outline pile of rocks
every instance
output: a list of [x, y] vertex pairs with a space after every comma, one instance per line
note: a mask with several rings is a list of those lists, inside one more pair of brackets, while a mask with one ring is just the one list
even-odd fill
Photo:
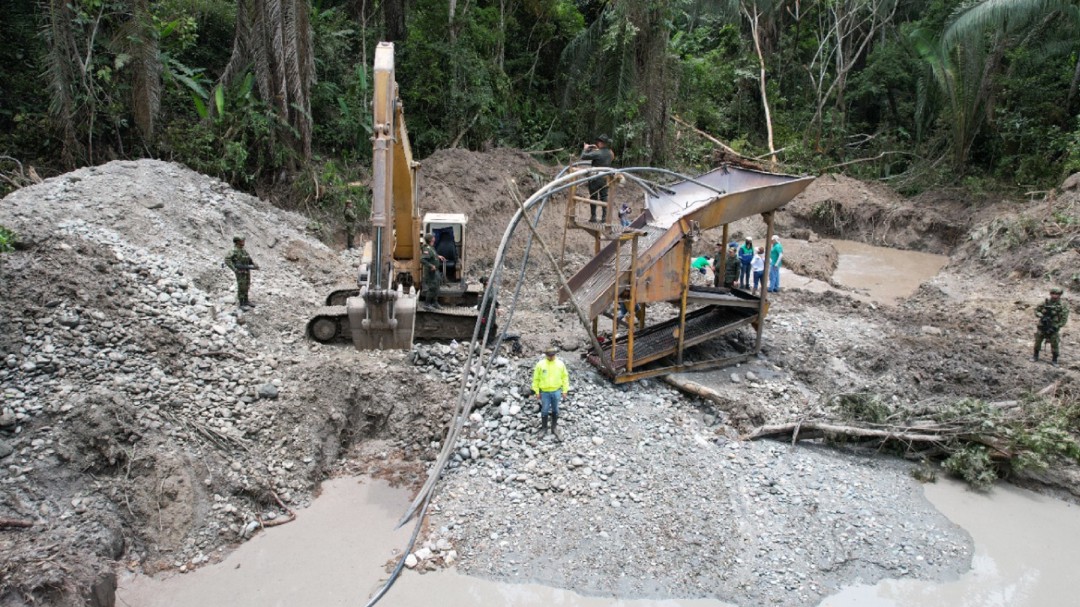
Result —
[[[563, 405], [560, 426], [563, 442], [538, 434], [536, 401], [521, 389], [531, 371], [533, 360], [512, 361], [485, 377], [484, 390], [505, 398], [474, 410], [432, 507], [432, 526], [462, 554], [458, 566], [469, 573], [515, 581], [541, 582], [590, 594], [648, 597], [710, 597], [752, 604], [809, 605], [857, 577], [868, 583], [886, 577], [940, 577], [964, 571], [971, 556], [970, 538], [927, 504], [902, 463], [766, 442], [750, 444], [727, 439], [726, 414], [654, 381], [616, 387], [584, 364], [571, 359], [571, 396]], [[753, 381], [782, 383], [779, 376]]]

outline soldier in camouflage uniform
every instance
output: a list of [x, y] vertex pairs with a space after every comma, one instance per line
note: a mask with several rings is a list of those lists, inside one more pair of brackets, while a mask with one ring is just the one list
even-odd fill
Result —
[[1039, 319], [1035, 338], [1034, 353], [1031, 361], [1038, 361], [1043, 341], [1049, 342], [1052, 353], [1052, 365], [1057, 366], [1059, 354], [1060, 329], [1067, 323], [1069, 311], [1068, 307], [1061, 299], [1063, 289], [1056, 287], [1050, 290], [1050, 297], [1038, 306], [1035, 311]]
[[440, 262], [446, 259], [437, 253], [434, 246], [436, 237], [432, 234], [426, 236], [421, 255], [422, 275], [421, 297], [425, 304], [433, 308], [439, 308], [438, 299], [438, 291], [441, 281]]
[[235, 236], [233, 240], [234, 248], [225, 259], [225, 265], [235, 273], [237, 284], [237, 302], [240, 307], [249, 308], [254, 307], [247, 298], [250, 284], [250, 271], [258, 268], [244, 247], [245, 241], [242, 236]]
[[344, 209], [344, 223], [347, 249], [354, 249], [354, 238], [356, 229], [357, 217], [353, 200], [347, 198]]
[[[605, 135], [599, 135], [594, 145], [584, 144], [580, 160], [590, 160], [593, 167], [603, 168], [611, 167], [614, 159], [614, 154], [610, 147], [610, 139]], [[606, 203], [601, 209], [601, 223], [606, 222], [608, 194], [608, 176], [596, 176], [588, 181], [589, 199]], [[596, 205], [590, 203], [590, 223], [596, 223]]]

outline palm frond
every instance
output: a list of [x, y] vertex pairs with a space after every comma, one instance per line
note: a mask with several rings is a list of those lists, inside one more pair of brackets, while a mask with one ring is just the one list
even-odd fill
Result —
[[980, 43], [981, 36], [988, 32], [1015, 31], [1019, 28], [1028, 26], [1052, 11], [1066, 11], [1073, 6], [1068, 0], [983, 0], [974, 4], [963, 6], [953, 17], [942, 37], [942, 43], [947, 49], [960, 45], [971, 45]]

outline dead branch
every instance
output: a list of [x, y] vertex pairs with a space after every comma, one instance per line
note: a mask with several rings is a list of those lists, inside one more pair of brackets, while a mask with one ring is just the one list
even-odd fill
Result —
[[275, 492], [271, 491], [270, 493], [281, 508], [286, 511], [287, 515], [285, 518], [276, 518], [265, 522], [261, 517], [257, 517], [257, 520], [260, 526], [264, 528], [272, 527], [282, 525], [293, 521], [297, 517], [294, 511], [286, 506]]
[[687, 128], [711, 142], [722, 148], [726, 152], [737, 157], [749, 160], [749, 159], [736, 151], [732, 148], [713, 136], [695, 127], [676, 115], [672, 115], [672, 120], [677, 123]]
[[0, 518], [0, 529], [7, 528], [29, 528], [33, 526], [33, 521], [16, 519], [12, 519]]
[[833, 169], [854, 164], [878, 160], [887, 155], [899, 154], [901, 155], [918, 156], [915, 154], [910, 152], [900, 151], [886, 151], [872, 157], [857, 159], [825, 167], [820, 171], [824, 172]]

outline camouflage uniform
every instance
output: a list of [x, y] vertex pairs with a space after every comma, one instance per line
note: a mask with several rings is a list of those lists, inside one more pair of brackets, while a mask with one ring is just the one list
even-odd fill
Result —
[[[1037, 361], [1044, 341], [1050, 344], [1052, 355], [1052, 362], [1056, 364], [1059, 354], [1060, 330], [1067, 322], [1069, 313], [1068, 306], [1058, 298], [1049, 298], [1035, 308], [1035, 312], [1039, 319], [1038, 327], [1035, 336], [1035, 340], [1033, 360]], [[1054, 289], [1050, 293], [1060, 295], [1061, 289]]]
[[226, 266], [234, 272], [237, 283], [237, 303], [241, 306], [249, 306], [248, 294], [250, 285], [250, 270], [257, 268], [247, 251], [243, 247], [243, 239], [238, 238], [234, 238], [234, 249], [226, 256], [225, 261]]
[[422, 277], [421, 296], [424, 302], [432, 306], [437, 306], [438, 290], [441, 282], [440, 263], [439, 257], [434, 247], [430, 243], [424, 242], [422, 250], [421, 262], [422, 268]]
[[347, 200], [344, 210], [344, 222], [347, 248], [350, 249], [354, 248], [354, 238], [357, 220], [357, 216], [355, 210], [354, 205], [352, 200]]
[[734, 250], [729, 249], [726, 261], [724, 277], [724, 286], [730, 288], [734, 288], [739, 278], [741, 263]]
[[[614, 159], [614, 155], [610, 147], [597, 148], [586, 151], [581, 154], [581, 160], [590, 160], [593, 167], [611, 167]], [[607, 176], [598, 176], [588, 180], [589, 198], [607, 203], [608, 197], [608, 185]], [[595, 223], [596, 206], [590, 204], [590, 221]], [[601, 222], [606, 222], [606, 205], [602, 209]]]

